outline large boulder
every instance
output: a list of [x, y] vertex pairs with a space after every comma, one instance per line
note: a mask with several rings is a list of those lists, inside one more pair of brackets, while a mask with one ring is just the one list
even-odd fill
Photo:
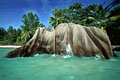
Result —
[[63, 55], [67, 55], [68, 52], [75, 56], [80, 56], [78, 57], [85, 56], [89, 57], [98, 55], [105, 59], [109, 59], [110, 56], [114, 56], [114, 53], [112, 52], [111, 45], [109, 38], [106, 33], [105, 33], [101, 30], [95, 27], [87, 27], [76, 24], [70, 23], [64, 23], [59, 25], [58, 25], [55, 30], [51, 31], [47, 31], [46, 29], [42, 28], [38, 28], [35, 33], [33, 37], [23, 46], [12, 51], [8, 53], [5, 57], [13, 58], [14, 57], [25, 57], [34, 56], [36, 54], [52, 54]]

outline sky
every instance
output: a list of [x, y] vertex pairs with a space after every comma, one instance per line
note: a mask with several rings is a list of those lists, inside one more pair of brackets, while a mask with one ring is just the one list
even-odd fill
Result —
[[83, 4], [85, 6], [92, 4], [97, 4], [101, 3], [102, 4], [106, 1], [105, 7], [106, 6], [111, 2], [113, 1], [111, 0], [0, 0], [0, 27], [5, 27], [3, 28], [8, 29], [9, 26], [12, 26], [17, 29], [17, 28], [21, 28], [19, 27], [23, 24], [22, 21], [22, 15], [28, 13], [29, 11], [33, 11], [32, 12], [37, 14], [39, 16], [40, 22], [41, 23], [42, 23], [47, 27], [49, 27], [50, 26], [49, 21], [49, 17], [54, 15], [52, 15], [52, 11], [56, 8], [60, 8], [65, 9], [63, 8], [68, 8], [70, 4], [71, 5], [75, 3], [75, 2], [79, 2]]

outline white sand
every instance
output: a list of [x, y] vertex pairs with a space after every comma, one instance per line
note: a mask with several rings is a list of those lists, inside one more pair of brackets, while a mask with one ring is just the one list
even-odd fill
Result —
[[0, 48], [18, 48], [22, 46], [18, 46], [10, 45], [6, 45], [4, 46], [0, 46]]

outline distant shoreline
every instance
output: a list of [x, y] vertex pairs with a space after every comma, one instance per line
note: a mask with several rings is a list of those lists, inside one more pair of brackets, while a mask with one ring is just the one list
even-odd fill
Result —
[[0, 45], [0, 48], [18, 48], [23, 46], [19, 46], [11, 45]]
[[[0, 45], [0, 48], [18, 48], [23, 46], [21, 45], [17, 46], [15, 45]], [[112, 45], [112, 49], [117, 49], [115, 48], [120, 49], [120, 45]]]

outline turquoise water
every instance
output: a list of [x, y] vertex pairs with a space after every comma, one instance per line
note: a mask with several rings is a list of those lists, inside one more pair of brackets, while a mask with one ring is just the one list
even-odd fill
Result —
[[[91, 57], [92, 58], [84, 57], [81, 58], [77, 57], [62, 56], [48, 55], [44, 55], [46, 54], [41, 55], [37, 55], [34, 57], [30, 57], [22, 58], [24, 57], [18, 58], [2, 58], [5, 54], [14, 49], [0, 49], [0, 80], [120, 80], [120, 57], [115, 58], [111, 58], [110, 60], [103, 60], [99, 58]], [[116, 54], [118, 54], [120, 56], [120, 52], [116, 52]]]

